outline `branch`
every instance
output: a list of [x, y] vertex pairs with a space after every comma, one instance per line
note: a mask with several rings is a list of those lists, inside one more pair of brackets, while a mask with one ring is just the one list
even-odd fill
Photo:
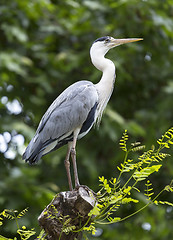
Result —
[[[41, 214], [38, 219], [40, 226], [45, 230], [44, 239], [49, 240], [75, 240], [73, 239], [81, 240], [83, 235], [82, 230], [83, 226], [87, 226], [90, 222], [90, 218], [87, 214], [92, 210], [96, 203], [96, 198], [94, 195], [92, 190], [85, 186], [80, 186], [79, 189], [65, 192], [61, 192], [55, 196], [51, 203], [45, 208]], [[42, 235], [41, 239], [43, 238]]]

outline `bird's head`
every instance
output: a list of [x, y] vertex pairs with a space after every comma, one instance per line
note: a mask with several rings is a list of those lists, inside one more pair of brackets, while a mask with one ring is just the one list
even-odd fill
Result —
[[90, 52], [91, 55], [96, 54], [102, 55], [104, 56], [110, 49], [123, 44], [143, 40], [142, 38], [132, 38], [120, 39], [116, 39], [112, 37], [108, 36], [104, 36], [106, 37], [103, 37], [96, 39], [93, 43], [91, 47]]

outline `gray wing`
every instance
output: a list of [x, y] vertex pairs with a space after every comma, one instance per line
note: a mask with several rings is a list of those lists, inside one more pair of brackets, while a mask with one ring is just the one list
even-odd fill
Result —
[[59, 95], [51, 105], [43, 116], [41, 120], [35, 135], [29, 144], [24, 153], [23, 158], [31, 163], [35, 162], [39, 160], [43, 154], [43, 152], [47, 146], [53, 144], [51, 147], [55, 145], [56, 147], [57, 142], [66, 137], [70, 136], [76, 128], [82, 126], [86, 120], [92, 108], [94, 107], [98, 100], [98, 95], [94, 84], [88, 81], [81, 81], [72, 85]]

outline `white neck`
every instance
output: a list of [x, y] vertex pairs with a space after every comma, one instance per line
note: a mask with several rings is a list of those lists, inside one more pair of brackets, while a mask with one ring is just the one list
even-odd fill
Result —
[[114, 84], [115, 76], [115, 67], [114, 63], [110, 60], [104, 57], [100, 58], [99, 57], [98, 61], [93, 62], [94, 66], [103, 73], [101, 78], [99, 82], [95, 85], [99, 88], [100, 91], [104, 90], [104, 92], [106, 91], [110, 92], [109, 91], [111, 87], [111, 90]]
[[101, 79], [95, 86], [98, 92], [99, 97], [98, 114], [98, 123], [101, 119], [101, 117], [104, 110], [109, 100], [113, 90], [115, 78], [115, 67], [114, 63], [110, 60], [104, 57], [105, 54], [101, 53], [96, 55], [97, 54], [92, 54], [92, 50], [90, 53], [91, 55], [91, 59], [94, 66], [99, 70], [103, 72]]

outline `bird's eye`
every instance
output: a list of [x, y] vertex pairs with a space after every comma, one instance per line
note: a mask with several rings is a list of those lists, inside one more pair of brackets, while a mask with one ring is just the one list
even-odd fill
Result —
[[110, 39], [108, 37], [106, 40], [105, 38], [105, 43], [109, 43], [110, 41]]

